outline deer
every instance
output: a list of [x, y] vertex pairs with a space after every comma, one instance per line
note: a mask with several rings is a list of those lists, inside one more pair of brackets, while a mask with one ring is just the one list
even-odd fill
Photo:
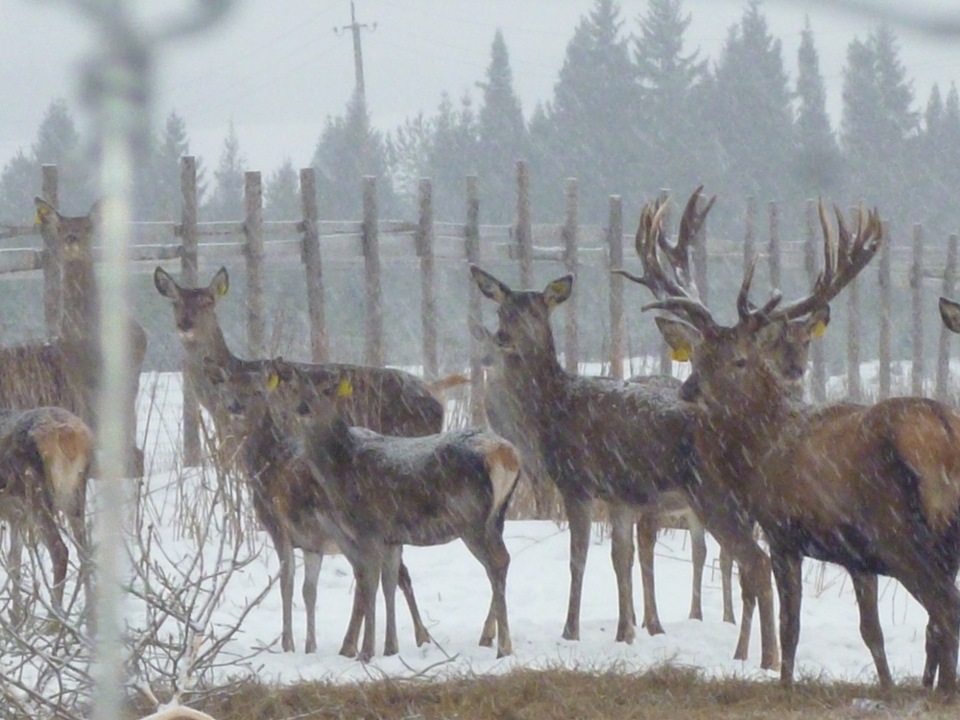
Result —
[[328, 511], [317, 511], [314, 516], [328, 520], [327, 527], [353, 566], [356, 578], [354, 609], [362, 613], [364, 633], [359, 659], [370, 660], [375, 640], [375, 599], [378, 579], [382, 576], [389, 609], [402, 545], [431, 546], [445, 544], [459, 538], [483, 566], [492, 589], [491, 605], [480, 636], [480, 646], [490, 647], [496, 637], [498, 658], [512, 654], [505, 593], [510, 556], [503, 539], [505, 514], [520, 475], [521, 459], [513, 444], [488, 431], [473, 428], [459, 429], [423, 437], [389, 436], [349, 425], [348, 405], [353, 388], [347, 373], [318, 383], [302, 369], [277, 358], [264, 383], [275, 390], [271, 405], [282, 417], [287, 433], [297, 436], [303, 457], [326, 498]]
[[775, 668], [779, 661], [773, 625], [773, 602], [769, 561], [753, 537], [752, 523], [737, 508], [728, 505], [719, 487], [710, 492], [694, 475], [689, 409], [677, 398], [680, 381], [668, 376], [652, 376], [629, 383], [607, 379], [585, 377], [566, 372], [559, 364], [549, 320], [551, 311], [571, 296], [574, 276], [568, 274], [548, 283], [542, 291], [513, 289], [480, 267], [470, 264], [470, 273], [483, 295], [497, 304], [499, 325], [494, 340], [503, 357], [503, 382], [511, 395], [524, 401], [514, 404], [520, 414], [512, 419], [529, 430], [548, 472], [562, 496], [570, 529], [570, 591], [563, 638], [579, 640], [579, 614], [584, 570], [589, 541], [591, 504], [594, 498], [604, 501], [609, 509], [613, 566], [617, 578], [619, 610], [616, 640], [631, 643], [635, 637], [635, 616], [632, 597], [633, 525], [638, 508], [657, 509], [667, 491], [683, 492], [703, 524], [740, 561], [743, 592], [742, 621], [735, 659], [746, 659], [754, 606], [760, 604], [762, 668]]
[[[78, 416], [60, 407], [39, 407], [26, 410], [0, 410], [0, 519], [10, 525], [10, 546], [7, 558], [7, 571], [13, 585], [12, 602], [13, 622], [18, 625], [23, 619], [23, 607], [20, 595], [21, 562], [23, 546], [29, 530], [36, 529], [52, 560], [53, 568], [52, 601], [55, 609], [61, 613], [70, 552], [61, 530], [60, 516], [65, 518], [74, 541], [81, 554], [86, 550], [85, 502], [86, 484], [93, 451], [93, 432]], [[88, 558], [80, 557], [81, 576], [86, 592], [86, 607], [88, 612], [93, 608], [87, 572], [82, 569]]]
[[[309, 465], [298, 451], [295, 439], [289, 437], [277, 422], [277, 412], [268, 401], [268, 390], [263, 381], [264, 367], [273, 368], [270, 364], [229, 370], [210, 360], [205, 366], [209, 381], [216, 391], [234, 432], [241, 438], [238, 450], [241, 466], [251, 487], [253, 503], [257, 518], [269, 535], [279, 557], [283, 614], [282, 646], [285, 651], [292, 651], [292, 599], [294, 580], [294, 549], [300, 549], [304, 556], [305, 575], [302, 592], [307, 617], [305, 653], [316, 652], [316, 616], [317, 583], [323, 557], [336, 543], [326, 521], [318, 519], [318, 513], [326, 519], [332, 512], [326, 495], [318, 484]], [[399, 557], [394, 565], [384, 566], [384, 586], [400, 587], [407, 601], [414, 625], [417, 647], [429, 641], [429, 634], [423, 623], [416, 603], [408, 570]], [[387, 630], [383, 655], [395, 655], [399, 650], [396, 628], [393, 593], [385, 593], [387, 602]], [[355, 657], [360, 618], [356, 608], [339, 654]]]
[[[228, 347], [216, 313], [217, 304], [229, 291], [229, 276], [225, 266], [219, 269], [206, 287], [190, 288], [181, 286], [158, 265], [154, 273], [155, 286], [160, 295], [171, 301], [175, 323], [185, 352], [184, 379], [213, 420], [216, 437], [226, 446], [226, 457], [234, 456], [230, 415], [221, 400], [220, 388], [211, 380], [210, 366], [222, 367], [227, 372], [259, 369], [268, 364], [267, 360], [243, 360], [234, 355]], [[441, 433], [443, 422], [443, 405], [434, 394], [436, 390], [415, 376], [400, 370], [340, 364], [303, 364], [297, 365], [318, 383], [342, 374], [348, 375], [355, 390], [347, 408], [351, 422], [379, 431], [413, 436]], [[280, 586], [282, 602], [282, 648], [286, 653], [295, 650], [292, 631], [292, 605], [295, 569], [291, 550], [311, 551], [309, 547], [288, 547], [279, 536], [272, 538], [281, 566]], [[306, 562], [302, 593], [304, 598], [314, 598], [321, 564], [318, 557]], [[401, 564], [399, 581], [412, 615], [417, 617], [416, 604], [407, 568]], [[307, 599], [307, 627], [313, 627], [314, 602]], [[421, 645], [429, 635], [418, 625], [416, 642]], [[316, 647], [313, 635], [308, 628], [307, 647]], [[252, 487], [256, 498], [256, 485], [253, 479], [245, 477]]]
[[[61, 257], [63, 284], [62, 309], [57, 336], [53, 341], [0, 350], [0, 363], [4, 368], [23, 361], [11, 378], [0, 384], [0, 405], [12, 407], [60, 406], [77, 413], [96, 434], [98, 428], [96, 395], [102, 373], [100, 334], [99, 296], [94, 267], [93, 238], [100, 221], [100, 202], [95, 202], [87, 215], [70, 217], [62, 215], [50, 204], [38, 196], [35, 200], [37, 221], [46, 233], [55, 240]], [[127, 322], [127, 337], [130, 344], [128, 373], [130, 382], [125, 398], [129, 420], [128, 437], [131, 450], [127, 459], [127, 472], [133, 476], [143, 476], [143, 451], [136, 447], [136, 401], [147, 344], [146, 332], [130, 317]], [[49, 363], [36, 380], [30, 380], [33, 371], [45, 362]], [[14, 386], [19, 384], [35, 387], [30, 390]]]
[[950, 695], [955, 693], [960, 614], [960, 594], [954, 584], [960, 560], [960, 415], [947, 406], [925, 398], [899, 397], [864, 406], [847, 403], [815, 407], [798, 400], [767, 358], [767, 348], [781, 336], [784, 322], [804, 316], [833, 299], [874, 258], [884, 236], [877, 211], [860, 211], [855, 236], [850, 233], [840, 211], [836, 210], [839, 241], [835, 248], [831, 229], [821, 202], [820, 212], [827, 262], [807, 296], [783, 306], [778, 292], [759, 308], [748, 302], [754, 264], [745, 271], [736, 305], [738, 320], [733, 326], [720, 326], [703, 303], [686, 296], [667, 297], [644, 306], [671, 313], [656, 319], [659, 330], [674, 351], [689, 358], [693, 370], [681, 388], [681, 398], [697, 407], [696, 451], [702, 473], [727, 484], [730, 493], [760, 525], [768, 538], [780, 603], [781, 685], [792, 687], [802, 594], [802, 560], [807, 556], [839, 564], [851, 573], [861, 614], [861, 634], [874, 659], [882, 684], [889, 681], [881, 632], [876, 616], [876, 575], [895, 577], [928, 612], [923, 685]]
[[939, 302], [939, 310], [943, 324], [949, 330], [954, 333], [960, 333], [960, 303], [941, 296]]
[[[636, 509], [636, 526], [638, 553], [640, 561], [644, 611], [642, 625], [650, 635], [663, 634], [664, 630], [657, 609], [653, 568], [654, 550], [659, 529], [680, 529], [690, 531], [693, 572], [689, 619], [703, 619], [701, 595], [703, 571], [706, 560], [706, 544], [704, 527], [687, 503], [682, 493], [665, 493], [657, 507]], [[543, 486], [547, 481], [542, 457], [536, 446], [536, 440], [524, 425], [512, 420], [521, 416], [517, 406], [519, 398], [511, 395], [503, 378], [504, 368], [504, 357], [497, 347], [493, 333], [480, 323], [471, 322], [469, 327], [472, 335], [479, 345], [481, 361], [484, 371], [484, 413], [487, 424], [493, 431], [512, 441], [521, 453], [525, 474], [538, 480], [529, 480], [535, 489]], [[734, 623], [731, 586], [732, 560], [724, 550], [721, 555], [721, 570], [723, 590], [723, 622]]]

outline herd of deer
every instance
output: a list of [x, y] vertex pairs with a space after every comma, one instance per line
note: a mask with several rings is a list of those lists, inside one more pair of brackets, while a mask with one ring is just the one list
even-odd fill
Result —
[[[837, 563], [850, 571], [860, 612], [860, 630], [883, 686], [892, 685], [878, 613], [877, 575], [896, 577], [928, 612], [923, 685], [955, 693], [960, 625], [960, 413], [926, 398], [899, 397], [864, 406], [846, 402], [814, 407], [801, 399], [809, 344], [829, 323], [829, 304], [874, 257], [883, 239], [877, 212], [861, 213], [852, 230], [837, 211], [836, 232], [821, 204], [825, 264], [807, 297], [786, 304], [778, 293], [758, 306], [749, 300], [753, 268], [746, 271], [736, 303], [737, 324], [722, 327], [698, 297], [690, 265], [690, 245], [714, 203], [695, 191], [684, 208], [676, 243], [663, 230], [666, 203], [647, 204], [635, 240], [644, 275], [616, 271], [648, 288], [656, 299], [642, 309], [662, 311], [655, 321], [675, 358], [693, 365], [686, 381], [654, 375], [622, 381], [570, 374], [559, 364], [549, 319], [552, 310], [572, 295], [573, 276], [559, 277], [541, 291], [513, 289], [476, 265], [468, 269], [481, 293], [497, 304], [498, 329], [470, 328], [487, 355], [486, 413], [490, 429], [444, 430], [439, 388], [398, 369], [240, 359], [228, 349], [215, 306], [228, 293], [229, 277], [222, 268], [206, 287], [184, 288], [158, 266], [154, 286], [170, 302], [185, 354], [185, 379], [214, 422], [217, 437], [250, 487], [254, 508], [279, 557], [283, 651], [293, 651], [294, 549], [304, 553], [305, 651], [314, 652], [317, 581], [324, 553], [335, 543], [353, 566], [356, 581], [353, 610], [340, 652], [366, 661], [374, 655], [376, 593], [381, 587], [387, 607], [385, 655], [398, 652], [394, 595], [399, 584], [409, 606], [418, 645], [428, 641], [401, 552], [403, 544], [434, 545], [460, 538], [486, 570], [493, 594], [479, 643], [497, 646], [498, 657], [512, 653], [505, 592], [509, 555], [503, 540], [504, 515], [523, 468], [536, 468], [554, 482], [562, 497], [570, 529], [570, 594], [563, 637], [576, 641], [593, 500], [607, 503], [619, 600], [618, 642], [635, 638], [632, 574], [635, 524], [644, 588], [644, 625], [650, 633], [662, 632], [653, 594], [653, 543], [665, 517], [681, 514], [701, 539], [693, 551], [702, 571], [702, 529], [716, 536], [727, 565], [737, 559], [743, 600], [736, 659], [746, 659], [754, 610], [759, 606], [762, 668], [780, 668], [781, 683], [791, 685], [798, 638], [804, 556]], [[56, 516], [66, 515], [81, 551], [85, 548], [84, 493], [96, 438], [95, 394], [99, 375], [96, 295], [91, 246], [97, 211], [71, 219], [37, 199], [38, 222], [58, 240], [64, 261], [64, 316], [57, 340], [0, 350], [0, 363], [30, 368], [30, 384], [0, 372], [0, 406], [14, 408], [0, 414], [0, 514], [12, 527], [8, 572], [16, 592], [23, 530], [37, 525], [54, 563], [54, 601], [61, 604], [69, 555]], [[146, 345], [142, 329], [131, 320], [132, 376], [138, 377]], [[940, 312], [947, 327], [960, 333], [960, 305], [941, 298]], [[772, 571], [779, 597], [779, 646], [774, 632]], [[142, 454], [133, 450], [131, 473], [142, 472]], [[768, 541], [769, 556], [756, 540], [758, 524]], [[697, 575], [691, 616], [700, 616]]]

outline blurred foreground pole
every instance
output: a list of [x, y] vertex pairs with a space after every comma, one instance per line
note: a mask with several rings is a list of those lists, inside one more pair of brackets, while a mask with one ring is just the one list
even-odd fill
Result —
[[132, 425], [124, 399], [129, 382], [129, 356], [126, 315], [128, 304], [128, 252], [127, 233], [131, 217], [133, 164], [144, 161], [149, 133], [155, 50], [166, 41], [202, 30], [220, 18], [231, 5], [233, 0], [198, 0], [184, 15], [147, 23], [136, 14], [136, 3], [125, 0], [63, 0], [90, 21], [97, 36], [97, 50], [84, 67], [83, 96], [93, 115], [96, 143], [99, 151], [101, 191], [105, 200], [101, 237], [104, 261], [100, 286], [102, 377], [98, 379], [99, 476], [94, 534], [97, 581], [97, 622], [94, 713], [95, 720], [115, 720], [121, 716], [123, 656], [121, 640], [121, 569], [126, 555], [123, 544], [124, 494], [123, 480], [127, 453], [133, 444], [129, 429]]

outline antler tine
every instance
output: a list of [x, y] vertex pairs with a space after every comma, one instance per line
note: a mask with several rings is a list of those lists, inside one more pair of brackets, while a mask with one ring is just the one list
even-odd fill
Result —
[[716, 335], [720, 329], [719, 325], [715, 322], [709, 310], [698, 300], [688, 297], [670, 297], [642, 306], [641, 311], [656, 310], [665, 310], [682, 317], [699, 330], [705, 335]]
[[670, 245], [662, 233], [657, 240], [660, 248], [668, 258], [678, 281], [686, 290], [687, 295], [694, 296], [698, 295], [690, 265], [690, 247], [711, 208], [716, 199], [715, 195], [711, 197], [705, 208], [701, 211], [697, 207], [702, 193], [703, 185], [699, 185], [688, 198], [680, 223], [677, 241], [675, 245]]
[[639, 276], [622, 269], [613, 269], [612, 273], [622, 276], [632, 281], [645, 286], [658, 298], [663, 298], [667, 293], [666, 285], [668, 281], [656, 256], [656, 247], [662, 233], [662, 217], [668, 203], [655, 199], [644, 206], [642, 210], [635, 239], [635, 248], [638, 256], [642, 262], [644, 274]]
[[749, 300], [750, 287], [755, 273], [757, 258], [753, 257], [745, 273], [737, 299], [736, 305], [740, 322], [753, 322], [766, 319], [783, 298], [779, 291], [775, 291], [764, 305], [758, 308], [752, 306]]
[[882, 227], [877, 209], [867, 214], [865, 227], [863, 209], [859, 213], [856, 237], [852, 236], [840, 210], [834, 205], [837, 222], [839, 240], [834, 251], [832, 231], [821, 201], [819, 210], [821, 224], [824, 234], [824, 270], [818, 275], [811, 292], [807, 297], [781, 308], [777, 315], [786, 319], [795, 319], [806, 315], [830, 302], [862, 271], [878, 251], [882, 240]]

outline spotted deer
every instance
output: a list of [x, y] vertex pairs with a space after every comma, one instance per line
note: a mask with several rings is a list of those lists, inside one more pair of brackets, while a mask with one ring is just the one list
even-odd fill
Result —
[[[315, 511], [353, 566], [356, 578], [354, 609], [362, 611], [364, 634], [359, 656], [363, 661], [372, 657], [375, 634], [375, 596], [379, 578], [394, 579], [402, 545], [434, 546], [460, 539], [486, 570], [493, 594], [480, 639], [481, 646], [491, 646], [496, 637], [498, 658], [512, 653], [505, 593], [510, 557], [503, 540], [505, 513], [520, 474], [520, 456], [511, 444], [493, 433], [476, 429], [460, 429], [418, 438], [385, 435], [349, 425], [346, 407], [353, 390], [350, 378], [346, 374], [318, 383], [297, 367], [276, 359], [265, 383], [276, 395], [272, 407], [285, 417], [283, 426], [301, 442], [303, 460], [308, 464], [329, 505]], [[395, 585], [384, 584], [388, 605]]]
[[709, 495], [693, 473], [689, 409], [677, 397], [680, 382], [670, 377], [653, 376], [644, 381], [631, 383], [575, 375], [565, 371], [558, 362], [549, 316], [572, 292], [573, 278], [570, 274], [548, 283], [543, 291], [514, 290], [476, 265], [469, 269], [482, 294], [497, 303], [499, 326], [494, 338], [503, 358], [503, 380], [511, 395], [523, 399], [516, 420], [530, 429], [549, 474], [563, 498], [570, 529], [570, 592], [563, 638], [579, 640], [579, 615], [584, 569], [589, 542], [591, 502], [596, 498], [607, 503], [611, 525], [612, 558], [618, 586], [619, 614], [616, 641], [632, 642], [636, 634], [632, 594], [633, 526], [638, 508], [657, 509], [667, 491], [683, 491], [706, 528], [740, 560], [744, 600], [740, 637], [734, 657], [746, 659], [753, 608], [758, 601], [761, 609], [762, 667], [775, 668], [779, 661], [773, 629], [773, 602], [768, 559], [753, 538], [752, 523], [734, 507], [699, 501]]
[[[154, 281], [159, 294], [172, 302], [175, 324], [185, 352], [185, 381], [194, 391], [199, 402], [212, 418], [218, 440], [227, 446], [227, 456], [233, 455], [230, 414], [220, 398], [220, 389], [211, 381], [210, 366], [218, 367], [229, 373], [246, 370], [255, 371], [267, 364], [266, 360], [243, 360], [234, 355], [227, 344], [216, 313], [217, 304], [229, 291], [229, 276], [226, 268], [221, 268], [206, 287], [188, 288], [180, 285], [158, 265], [154, 273]], [[440, 433], [443, 423], [443, 405], [435, 396], [432, 388], [417, 377], [400, 370], [341, 364], [313, 364], [301, 363], [296, 365], [317, 383], [343, 375], [348, 376], [355, 391], [345, 406], [351, 422], [378, 431], [401, 435], [417, 436]], [[291, 624], [295, 565], [284, 545], [275, 541], [274, 546], [280, 558], [283, 617], [282, 647], [286, 651], [294, 651]], [[306, 598], [317, 585], [320, 564], [319, 559], [313, 559], [305, 565], [303, 593]], [[411, 614], [415, 614], [415, 603], [407, 577], [399, 579], [411, 609]], [[308, 623], [314, 611], [308, 607]], [[423, 638], [418, 632], [418, 643]], [[309, 546], [300, 549], [309, 552]]]
[[[62, 610], [69, 555], [69, 549], [61, 530], [61, 516], [66, 520], [74, 541], [82, 555], [87, 547], [85, 520], [85, 495], [87, 476], [92, 457], [93, 434], [79, 417], [59, 407], [40, 407], [27, 410], [0, 410], [0, 518], [11, 527], [7, 571], [13, 585], [12, 604], [14, 622], [23, 620], [20, 580], [22, 550], [29, 531], [35, 529], [50, 555], [53, 566], [52, 600], [56, 609]], [[86, 609], [92, 608], [89, 586], [89, 572], [83, 567], [89, 559], [80, 557], [80, 578], [86, 590]]]
[[780, 600], [781, 683], [792, 685], [802, 592], [801, 561], [807, 556], [843, 565], [852, 575], [861, 614], [861, 635], [873, 655], [882, 683], [886, 672], [882, 633], [876, 615], [876, 574], [895, 577], [929, 613], [923, 683], [949, 694], [955, 693], [960, 610], [960, 594], [954, 584], [960, 560], [960, 415], [945, 405], [923, 398], [893, 398], [867, 406], [849, 404], [815, 407], [798, 400], [767, 358], [767, 349], [781, 335], [784, 323], [830, 301], [869, 263], [881, 244], [883, 230], [876, 212], [861, 212], [855, 234], [848, 231], [841, 213], [837, 212], [839, 242], [835, 246], [823, 207], [820, 212], [828, 261], [808, 296], [782, 307], [779, 293], [759, 308], [748, 302], [753, 267], [746, 271], [737, 301], [738, 321], [732, 326], [720, 326], [702, 303], [689, 297], [670, 297], [647, 305], [675, 315], [656, 319], [662, 335], [674, 350], [689, 357], [693, 370], [681, 389], [681, 398], [697, 405], [696, 447], [702, 473], [727, 484], [730, 493], [762, 527], [767, 537]]
[[[268, 389], [264, 382], [264, 368], [272, 368], [271, 364], [228, 370], [211, 361], [206, 364], [206, 372], [235, 434], [240, 438], [238, 453], [241, 466], [249, 484], [257, 518], [270, 537], [279, 557], [282, 606], [282, 646], [285, 651], [293, 651], [292, 626], [292, 600], [294, 581], [294, 549], [300, 549], [304, 556], [305, 576], [302, 590], [307, 622], [305, 652], [316, 652], [316, 607], [318, 578], [324, 554], [339, 551], [325, 519], [332, 514], [328, 499], [297, 447], [297, 443], [285, 433], [277, 423], [277, 410], [268, 403]], [[417, 646], [429, 641], [429, 634], [422, 622], [406, 567], [398, 557], [396, 563], [384, 568], [384, 586], [396, 587], [398, 583], [407, 601], [414, 625]], [[388, 618], [384, 654], [391, 655], [398, 653], [393, 593], [386, 593]], [[353, 657], [356, 653], [356, 638], [359, 632], [359, 618], [356, 609], [340, 653]]]
[[[22, 388], [8, 388], [8, 381], [0, 381], [0, 404], [12, 407], [34, 407], [40, 404], [60, 406], [77, 413], [96, 433], [98, 425], [96, 395], [102, 373], [100, 334], [99, 295], [94, 266], [93, 239], [100, 220], [100, 203], [96, 202], [86, 216], [65, 217], [42, 198], [35, 198], [37, 221], [55, 242], [62, 261], [62, 307], [57, 338], [50, 342], [4, 349], [4, 361], [22, 361], [32, 370], [45, 361], [51, 364], [40, 373], [44, 384], [33, 381], [26, 383], [38, 386], [24, 397]], [[125, 399], [129, 424], [127, 429], [130, 451], [127, 461], [128, 474], [143, 476], [143, 453], [136, 445], [136, 400], [147, 344], [146, 334], [139, 324], [130, 317], [127, 328], [129, 347], [128, 386]], [[9, 384], [17, 385], [16, 376]], [[35, 391], [39, 397], [29, 397]]]

